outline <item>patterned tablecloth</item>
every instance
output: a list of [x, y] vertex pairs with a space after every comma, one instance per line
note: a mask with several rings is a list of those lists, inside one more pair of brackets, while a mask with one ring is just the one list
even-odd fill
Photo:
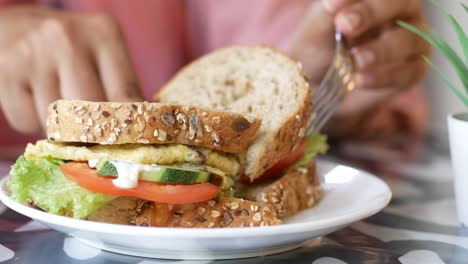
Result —
[[[468, 263], [468, 230], [459, 226], [456, 220], [451, 174], [450, 161], [446, 154], [440, 154], [427, 149], [420, 152], [418, 160], [410, 163], [405, 163], [389, 157], [385, 163], [376, 163], [370, 160], [358, 164], [372, 170], [378, 169], [377, 173], [392, 187], [394, 197], [390, 205], [380, 213], [322, 238], [316, 239], [300, 249], [277, 255], [241, 260], [219, 261], [221, 263], [307, 263], [317, 264], [392, 263], [417, 264]], [[74, 239], [47, 228], [6, 208], [0, 202], [0, 263], [32, 263], [36, 264], [63, 263], [121, 263], [144, 264], [173, 262], [168, 260], [147, 259], [110, 253], [86, 246]], [[8, 171], [10, 163], [0, 161], [0, 175], [5, 175]], [[209, 261], [173, 261], [177, 263], [212, 263]], [[367, 153], [369, 157], [376, 155]]]

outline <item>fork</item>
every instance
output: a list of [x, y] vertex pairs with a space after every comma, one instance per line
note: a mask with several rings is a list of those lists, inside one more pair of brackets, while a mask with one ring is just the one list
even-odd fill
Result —
[[355, 88], [355, 85], [353, 81], [353, 75], [354, 69], [351, 57], [349, 51], [346, 46], [341, 33], [337, 30], [335, 34], [336, 49], [334, 58], [327, 72], [318, 89], [312, 95], [312, 101], [314, 109], [309, 121], [309, 123], [305, 135], [311, 137], [318, 133], [337, 109], [347, 94]]

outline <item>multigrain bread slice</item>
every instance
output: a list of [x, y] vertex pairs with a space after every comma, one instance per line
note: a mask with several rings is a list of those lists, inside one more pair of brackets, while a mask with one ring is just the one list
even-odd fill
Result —
[[250, 227], [265, 226], [281, 224], [282, 222], [274, 216], [274, 212], [267, 206], [243, 199], [231, 198], [221, 198], [200, 203], [181, 205], [173, 205], [149, 203], [144, 209], [142, 214], [135, 218], [135, 224], [144, 226], [148, 225], [166, 227], [190, 227], [207, 228], [218, 227], [222, 228], [231, 227]]
[[59, 100], [50, 105], [48, 110], [47, 133], [49, 141], [112, 144], [138, 143], [145, 144], [169, 144], [173, 143], [198, 146], [233, 153], [238, 153], [244, 151], [254, 139], [261, 122], [259, 119], [244, 116], [240, 114], [186, 105], [164, 104], [143, 102], [139, 103], [120, 103]]
[[133, 198], [122, 197], [115, 200], [92, 213], [87, 219], [94, 221], [118, 224], [126, 224], [142, 226], [175, 227], [198, 228], [206, 228], [245, 227], [268, 226], [282, 224], [282, 221], [275, 217], [273, 210], [267, 206], [255, 202], [234, 198], [221, 198], [199, 203], [183, 205], [176, 205], [160, 204]]
[[228, 109], [234, 112], [261, 118], [262, 122], [255, 140], [249, 147], [245, 156], [245, 175], [253, 180], [259, 177], [264, 171], [289, 154], [303, 138], [311, 112], [312, 105], [309, 86], [305, 78], [300, 64], [292, 60], [282, 53], [271, 48], [260, 46], [235, 46], [215, 51], [198, 59], [184, 68], [169, 81], [155, 97], [158, 102], [190, 104], [224, 110]]
[[276, 216], [281, 219], [291, 216], [305, 209], [312, 207], [317, 204], [323, 195], [323, 191], [320, 177], [317, 172], [314, 162], [310, 162], [308, 167], [293, 168], [286, 172], [283, 176], [267, 186], [262, 188], [252, 189], [249, 198], [258, 202], [266, 205], [273, 209]]

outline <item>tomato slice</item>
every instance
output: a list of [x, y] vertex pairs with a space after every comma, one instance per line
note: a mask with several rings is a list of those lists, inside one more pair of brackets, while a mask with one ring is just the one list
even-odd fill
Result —
[[272, 167], [266, 171], [264, 173], [261, 177], [255, 180], [256, 182], [265, 180], [270, 178], [276, 176], [288, 168], [300, 159], [303, 155], [305, 150], [306, 142], [306, 140], [299, 145], [285, 158], [279, 161]]
[[162, 184], [146, 181], [139, 181], [137, 188], [127, 189], [119, 188], [112, 183], [112, 178], [103, 177], [98, 175], [96, 170], [89, 168], [87, 164], [82, 162], [69, 162], [60, 166], [60, 167], [66, 178], [76, 183], [80, 186], [93, 192], [119, 196], [126, 196], [139, 198], [160, 203], [177, 204], [186, 204], [206, 201], [216, 197], [219, 192], [219, 188], [213, 184], [209, 183], [204, 183], [188, 185], [176, 185]]

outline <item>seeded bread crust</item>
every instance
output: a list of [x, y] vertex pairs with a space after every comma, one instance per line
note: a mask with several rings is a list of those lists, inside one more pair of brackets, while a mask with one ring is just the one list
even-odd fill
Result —
[[274, 210], [265, 205], [254, 202], [241, 199], [231, 198], [222, 198], [199, 203], [183, 205], [176, 205], [160, 204], [128, 197], [121, 197], [100, 208], [87, 217], [88, 220], [100, 222], [142, 226], [174, 227], [197, 228], [253, 227], [256, 226], [265, 226], [282, 224], [282, 221], [274, 216]]
[[186, 105], [164, 104], [143, 102], [139, 103], [120, 103], [59, 100], [51, 104], [48, 110], [47, 131], [48, 141], [108, 144], [124, 144], [129, 143], [152, 144], [182, 144], [203, 147], [230, 153], [239, 153], [245, 150], [254, 139], [261, 122], [260, 120], [239, 114]]
[[234, 46], [215, 51], [196, 60], [178, 72], [155, 96], [155, 100], [166, 103], [173, 102], [188, 104], [195, 104], [205, 107], [212, 107], [218, 109], [229, 109], [235, 112], [252, 115], [262, 119], [262, 123], [255, 140], [247, 149], [244, 162], [246, 176], [253, 182], [278, 161], [286, 157], [298, 144], [303, 139], [311, 112], [312, 105], [311, 98], [311, 90], [300, 65], [281, 52], [271, 48], [262, 46]]
[[276, 218], [273, 211], [267, 206], [250, 201], [234, 198], [222, 198], [218, 200], [211, 200], [206, 202], [183, 205], [173, 205], [149, 203], [143, 210], [141, 214], [133, 220], [135, 225], [144, 226], [176, 227], [197, 228], [207, 228], [250, 227], [265, 226], [282, 224], [282, 221]]
[[282, 219], [293, 215], [305, 209], [315, 206], [319, 201], [323, 195], [323, 190], [321, 184], [321, 179], [317, 172], [314, 161], [307, 168], [303, 167], [290, 170], [283, 176], [265, 188], [259, 191], [257, 190], [254, 198], [257, 202], [265, 204], [272, 208], [279, 219]]

